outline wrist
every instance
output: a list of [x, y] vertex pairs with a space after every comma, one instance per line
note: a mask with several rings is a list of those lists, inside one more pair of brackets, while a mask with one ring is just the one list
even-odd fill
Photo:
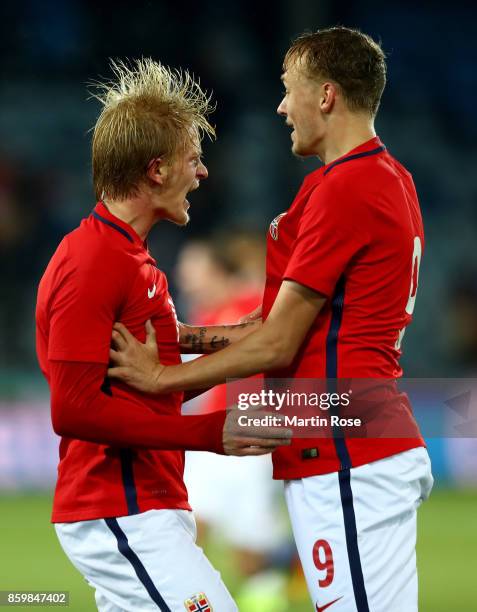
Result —
[[167, 381], [166, 372], [165, 372], [168, 367], [158, 363], [154, 367], [152, 378], [153, 382], [152, 387], [152, 393], [157, 394], [162, 394], [170, 391], [167, 387]]

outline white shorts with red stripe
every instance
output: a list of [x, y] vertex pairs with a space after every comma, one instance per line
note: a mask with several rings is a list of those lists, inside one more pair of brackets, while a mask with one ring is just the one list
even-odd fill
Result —
[[153, 510], [142, 513], [124, 517], [55, 524], [56, 529], [61, 545], [72, 562], [95, 590], [96, 604], [100, 612], [146, 611], [177, 612], [208, 612], [212, 610], [223, 612], [236, 612], [238, 609], [217, 571], [212, 566], [201, 549], [195, 544], [196, 532], [194, 519], [191, 512], [182, 510]]
[[429, 496], [433, 483], [429, 458], [425, 448], [419, 447], [372, 463], [338, 472], [285, 482], [285, 494], [297, 546], [314, 607], [317, 612], [416, 612], [418, 591], [415, 546], [416, 542], [416, 511], [421, 502]]

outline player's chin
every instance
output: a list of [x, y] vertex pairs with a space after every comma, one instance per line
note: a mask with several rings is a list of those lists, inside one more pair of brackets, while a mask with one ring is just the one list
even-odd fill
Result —
[[182, 226], [184, 226], [188, 224], [190, 220], [190, 217], [187, 210], [188, 210], [188, 205], [186, 208], [184, 205], [184, 209], [177, 212], [173, 219], [172, 217], [170, 220], [177, 225]]
[[313, 153], [309, 151], [307, 147], [303, 146], [300, 142], [294, 140], [291, 150], [294, 155], [298, 157], [307, 157], [313, 154]]
[[295, 138], [292, 138], [292, 143], [291, 150], [293, 154], [297, 156], [301, 156], [302, 154], [302, 148], [299, 141]]

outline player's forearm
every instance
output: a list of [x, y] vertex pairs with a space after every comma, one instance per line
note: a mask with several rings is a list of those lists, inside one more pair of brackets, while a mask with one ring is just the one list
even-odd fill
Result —
[[[102, 366], [92, 366], [88, 376], [87, 364], [69, 364], [66, 368], [56, 365], [51, 368], [50, 379], [52, 398], [51, 402], [53, 427], [56, 433], [62, 436], [105, 445], [166, 450], [207, 450], [223, 454], [222, 435], [225, 414], [193, 415], [189, 416], [173, 415], [161, 415], [154, 412], [138, 399], [123, 399], [107, 395], [100, 390], [101, 380], [97, 375], [97, 368]], [[65, 381], [70, 379], [70, 383], [66, 388]], [[72, 374], [77, 382], [71, 380]]]
[[244, 378], [258, 373], [287, 367], [295, 357], [318, 313], [325, 303], [326, 298], [306, 287], [291, 281], [284, 280], [278, 295], [266, 321], [261, 327], [233, 345], [226, 348], [219, 353], [181, 365], [166, 367], [159, 364], [155, 367], [152, 383], [156, 393], [163, 393], [172, 391], [206, 387], [222, 383], [228, 378]]
[[179, 325], [179, 341], [181, 354], [210, 354], [219, 351], [249, 335], [250, 333], [259, 329], [262, 322], [258, 320], [245, 323], [233, 325], [211, 326], [192, 326], [181, 323]]
[[164, 393], [179, 390], [199, 389], [224, 383], [227, 378], [243, 378], [266, 371], [283, 367], [289, 364], [293, 356], [287, 348], [287, 338], [274, 329], [266, 324], [236, 343], [215, 354], [179, 365], [166, 367], [162, 373], [158, 373], [156, 393]]
[[207, 419], [211, 415], [171, 416], [159, 415], [140, 405], [135, 405], [123, 400], [102, 396], [97, 396], [94, 401], [90, 402], [86, 411], [83, 406], [62, 405], [63, 414], [55, 410], [54, 424], [56, 433], [63, 436], [100, 444], [122, 447], [146, 448], [161, 450], [201, 450], [222, 453], [222, 432], [225, 416]]

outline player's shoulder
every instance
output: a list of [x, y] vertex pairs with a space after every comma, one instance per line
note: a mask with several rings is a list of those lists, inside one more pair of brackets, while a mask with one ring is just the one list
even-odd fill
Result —
[[111, 239], [107, 234], [101, 234], [95, 231], [88, 219], [83, 219], [78, 227], [65, 236], [63, 240], [63, 251], [70, 263], [80, 270], [104, 272], [114, 275], [120, 274], [124, 276], [133, 267], [131, 253], [126, 244], [122, 245], [120, 241]]
[[412, 175], [404, 166], [385, 149], [374, 155], [364, 156], [338, 164], [323, 175], [323, 183], [327, 184], [327, 189], [340, 193], [357, 197], [361, 194], [368, 194], [389, 185], [401, 182], [412, 182]]

